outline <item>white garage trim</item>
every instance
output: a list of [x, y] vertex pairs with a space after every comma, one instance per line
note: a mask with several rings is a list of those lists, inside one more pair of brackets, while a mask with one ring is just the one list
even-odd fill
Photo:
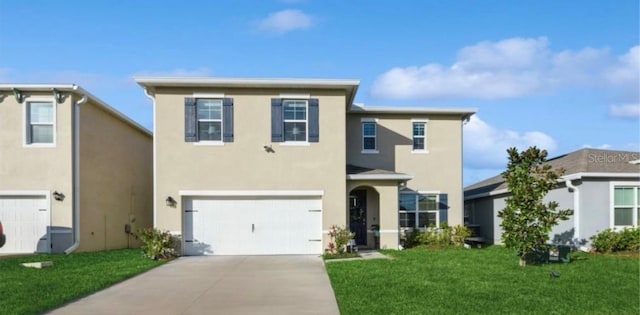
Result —
[[50, 204], [50, 191], [44, 190], [3, 190], [5, 191], [0, 191], [0, 196], [44, 196], [47, 201], [48, 204]]
[[278, 197], [287, 196], [324, 196], [324, 190], [181, 190], [177, 193], [181, 196], [207, 196], [224, 197], [247, 196], [274, 196]]

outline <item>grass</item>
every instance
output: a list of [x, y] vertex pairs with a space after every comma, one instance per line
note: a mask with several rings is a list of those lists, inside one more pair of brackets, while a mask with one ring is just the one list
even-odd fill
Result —
[[[401, 251], [383, 251], [396, 259], [389, 260], [360, 260], [336, 262], [326, 265], [341, 313], [346, 314], [640, 314], [640, 262], [639, 258], [578, 253], [572, 255], [573, 261], [567, 264], [557, 263], [546, 265], [519, 267], [518, 260], [513, 251], [502, 247], [495, 246], [483, 249], [439, 249], [434, 250], [416, 249]], [[557, 278], [550, 278], [550, 270], [555, 270], [561, 275]]]
[[[0, 314], [33, 314], [52, 309], [126, 279], [163, 263], [162, 261], [154, 261], [142, 256], [140, 249], [124, 249], [107, 251], [74, 253], [69, 255], [61, 254], [44, 254], [16, 257], [0, 258], [0, 290], [2, 297], [0, 301]], [[54, 267], [39, 269], [22, 267], [20, 263], [37, 261], [54, 261]]]

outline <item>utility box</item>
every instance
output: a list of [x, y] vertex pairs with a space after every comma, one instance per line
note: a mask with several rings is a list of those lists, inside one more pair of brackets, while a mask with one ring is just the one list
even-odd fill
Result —
[[570, 262], [570, 255], [569, 257], [570, 250], [570, 246], [566, 245], [552, 244], [547, 245], [547, 253], [546, 257], [548, 262], [562, 262], [566, 263]]

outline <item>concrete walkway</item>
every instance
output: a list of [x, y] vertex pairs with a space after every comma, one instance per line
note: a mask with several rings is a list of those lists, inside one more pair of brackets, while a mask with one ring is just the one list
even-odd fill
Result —
[[381, 259], [392, 259], [392, 258], [383, 254], [376, 250], [372, 250], [366, 249], [368, 250], [362, 250], [358, 252], [358, 253], [360, 257], [347, 258], [333, 259], [325, 260], [325, 263], [328, 263], [344, 261], [362, 260]]
[[50, 314], [296, 314], [339, 314], [334, 294], [322, 262], [321, 258], [313, 256], [211, 256], [209, 257], [183, 257], [162, 266], [50, 312]]

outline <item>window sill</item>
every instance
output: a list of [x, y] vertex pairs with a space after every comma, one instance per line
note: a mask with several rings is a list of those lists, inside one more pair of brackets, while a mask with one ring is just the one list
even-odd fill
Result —
[[282, 142], [278, 144], [281, 146], [310, 146], [310, 143], [308, 142], [302, 142], [304, 141], [296, 142], [291, 141], [289, 142]]
[[379, 154], [379, 151], [377, 150], [363, 150], [362, 149], [361, 154]]
[[427, 150], [412, 150], [411, 153], [414, 154], [427, 154], [430, 152]]
[[28, 148], [52, 148], [56, 147], [56, 144], [54, 143], [49, 144], [43, 143], [37, 143], [33, 144], [23, 144], [23, 147]]
[[199, 142], [194, 142], [193, 145], [198, 146], [224, 146], [224, 142], [220, 141], [201, 141]]

